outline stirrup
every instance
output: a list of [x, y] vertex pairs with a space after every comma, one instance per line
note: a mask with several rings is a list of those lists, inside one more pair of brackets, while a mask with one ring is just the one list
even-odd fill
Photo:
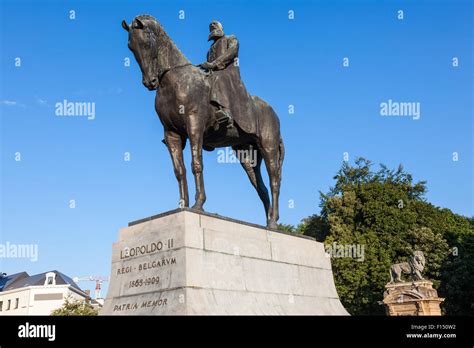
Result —
[[217, 120], [220, 124], [221, 123], [230, 119], [231, 118], [228, 112], [227, 112], [222, 109], [218, 109], [215, 114], [217, 116]]
[[226, 124], [227, 128], [232, 128], [233, 126], [233, 118], [229, 115], [230, 114], [222, 109], [220, 109], [216, 111], [217, 120], [217, 124], [220, 126], [222, 124]]

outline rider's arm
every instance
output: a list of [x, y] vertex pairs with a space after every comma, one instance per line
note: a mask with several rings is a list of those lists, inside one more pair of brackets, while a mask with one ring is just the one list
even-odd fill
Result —
[[224, 54], [223, 54], [216, 59], [212, 62], [215, 66], [217, 70], [221, 70], [225, 68], [230, 64], [234, 62], [234, 59], [238, 56], [239, 44], [237, 38], [232, 35], [227, 38], [227, 49]]

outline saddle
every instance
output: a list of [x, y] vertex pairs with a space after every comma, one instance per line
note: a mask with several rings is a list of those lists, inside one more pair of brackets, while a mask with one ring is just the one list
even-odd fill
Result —
[[[218, 109], [216, 113], [217, 129], [219, 124], [228, 123], [229, 119], [224, 113], [228, 110], [233, 123], [237, 124], [244, 132], [251, 134], [256, 134], [257, 128], [258, 110], [251, 96], [247, 91], [240, 77], [240, 71], [238, 67], [233, 64], [222, 70], [208, 71], [200, 69], [210, 81], [210, 91], [209, 102]], [[225, 107], [225, 112], [223, 113], [219, 111], [219, 106]]]

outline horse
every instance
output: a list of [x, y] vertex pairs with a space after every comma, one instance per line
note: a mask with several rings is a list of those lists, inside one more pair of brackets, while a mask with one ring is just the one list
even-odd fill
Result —
[[[238, 158], [262, 202], [265, 209], [267, 228], [276, 230], [279, 217], [279, 199], [284, 150], [283, 140], [280, 133], [280, 122], [278, 116], [270, 105], [257, 96], [249, 96], [255, 115], [256, 126], [254, 132], [246, 132], [235, 121], [233, 127], [215, 127], [215, 108], [210, 102], [210, 94], [211, 84], [208, 72], [192, 64], [177, 47], [156, 19], [148, 15], [142, 15], [134, 18], [130, 25], [124, 20], [121, 25], [128, 33], [128, 47], [133, 53], [142, 73], [142, 84], [151, 91], [156, 90], [155, 110], [164, 128], [164, 137], [163, 142], [167, 147], [171, 157], [176, 178], [179, 184], [180, 207], [189, 207], [189, 202], [186, 169], [183, 159], [183, 152], [188, 138], [191, 147], [192, 169], [196, 188], [195, 203], [191, 208], [202, 212], [206, 197], [204, 186], [202, 153], [203, 149], [211, 151], [218, 147], [229, 147], [243, 155]], [[263, 159], [268, 173], [272, 200], [262, 178], [260, 167]], [[251, 158], [250, 151], [256, 151], [256, 161]]]

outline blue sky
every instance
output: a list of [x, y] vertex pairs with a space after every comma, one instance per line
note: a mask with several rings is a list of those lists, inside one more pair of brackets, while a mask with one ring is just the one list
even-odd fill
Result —
[[[427, 180], [429, 202], [467, 216], [473, 216], [472, 5], [470, 1], [212, 1], [213, 5], [205, 1], [7, 1], [1, 2], [1, 80], [0, 101], [1, 123], [1, 243], [38, 244], [39, 258], [37, 262], [21, 259], [0, 259], [0, 270], [9, 273], [25, 270], [32, 274], [56, 268], [71, 276], [108, 275], [110, 271], [111, 244], [116, 240], [118, 229], [131, 221], [176, 208], [178, 204], [178, 189], [167, 150], [161, 142], [163, 130], [153, 108], [154, 93], [142, 87], [139, 68], [127, 46], [127, 34], [120, 26], [122, 18], [129, 22], [137, 15], [147, 13], [156, 17], [186, 56], [195, 64], [204, 62], [208, 47], [208, 23], [213, 19], [221, 20], [227, 34], [235, 34], [239, 38], [241, 75], [250, 93], [261, 97], [271, 104], [279, 115], [286, 149], [281, 196], [280, 222], [296, 224], [304, 217], [319, 212], [319, 191], [328, 191], [347, 151], [351, 162], [359, 155], [392, 167], [403, 164], [416, 180]], [[206, 211], [261, 224], [265, 223], [263, 208], [240, 165], [217, 163], [217, 152], [205, 153]], [[390, 100], [421, 104], [421, 119], [380, 116], [380, 103]], [[96, 119], [56, 116], [54, 105], [65, 100], [76, 102], [95, 102]], [[194, 198], [194, 185], [189, 167], [190, 157], [186, 150], [190, 196]], [[404, 20], [397, 19], [397, 10], [404, 10]], [[131, 67], [124, 67], [125, 57], [131, 57]], [[452, 57], [458, 57], [459, 67], [452, 67]], [[131, 154], [130, 162], [123, 161], [125, 151]], [[179, 20], [179, 10], [185, 10], [185, 20]], [[349, 67], [343, 67], [343, 57], [349, 57]], [[76, 209], [69, 208], [70, 199], [76, 200]], [[69, 10], [75, 10], [76, 19], [69, 19]], [[295, 18], [289, 21], [288, 10], [294, 10]], [[294, 105], [295, 114], [288, 114], [289, 104]], [[21, 67], [14, 66], [16, 57], [21, 58]], [[81, 287], [93, 289], [93, 284], [81, 283]], [[458, 152], [459, 160], [453, 162], [453, 152]], [[16, 152], [21, 153], [21, 161], [15, 161]], [[289, 209], [288, 200], [294, 200], [294, 207]]]

